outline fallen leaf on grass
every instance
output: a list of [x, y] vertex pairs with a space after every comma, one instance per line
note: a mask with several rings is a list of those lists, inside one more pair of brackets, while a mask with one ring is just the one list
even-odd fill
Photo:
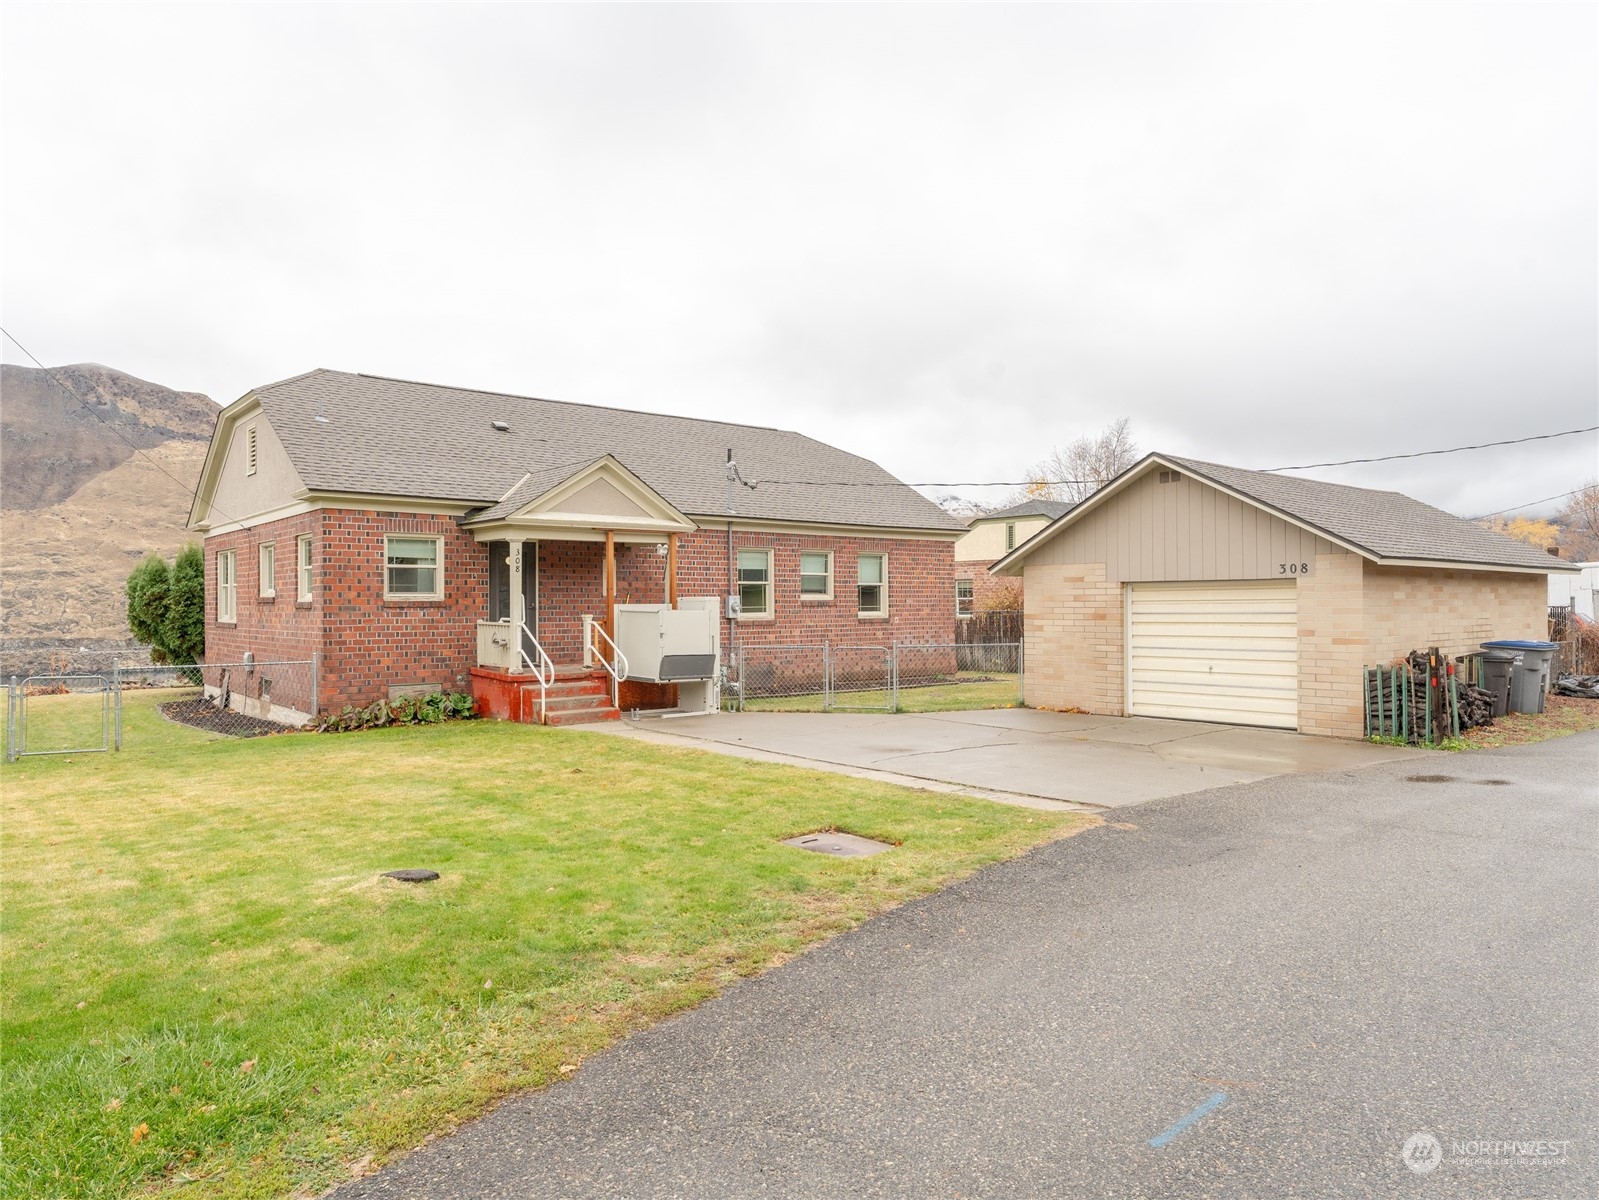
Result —
[[257, 1059], [250, 1059], [242, 1063], [239, 1069], [239, 1073], [244, 1074], [251, 1072], [256, 1067]]
[[564, 1075], [575, 1072], [578, 1068], [578, 1064], [570, 1063], [563, 1063], [558, 1068], [560, 1073]]
[[131, 1144], [136, 1145], [140, 1143], [146, 1135], [150, 1132], [150, 1128], [147, 1123], [142, 1123], [133, 1129], [131, 1136]]
[[122, 1106], [123, 1102], [121, 1098], [113, 1098], [106, 1106], [105, 1111], [112, 1112], [118, 1110]]

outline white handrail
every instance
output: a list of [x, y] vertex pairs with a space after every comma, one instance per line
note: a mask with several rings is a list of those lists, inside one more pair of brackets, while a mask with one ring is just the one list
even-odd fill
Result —
[[[523, 638], [519, 640], [519, 652], [521, 659], [538, 681], [540, 690], [539, 724], [545, 723], [547, 716], [547, 688], [556, 680], [556, 670], [552, 660], [528, 627], [523, 623], [520, 627]], [[536, 664], [527, 651], [526, 645], [530, 641], [539, 656], [540, 662]], [[548, 668], [548, 677], [541, 668]]]
[[601, 650], [599, 656], [601, 664], [613, 679], [613, 707], [619, 708], [619, 684], [628, 678], [628, 664], [625, 656], [601, 624], [597, 621], [590, 624], [591, 632], [599, 634], [610, 647], [611, 655], [609, 661], [600, 646], [595, 648]]

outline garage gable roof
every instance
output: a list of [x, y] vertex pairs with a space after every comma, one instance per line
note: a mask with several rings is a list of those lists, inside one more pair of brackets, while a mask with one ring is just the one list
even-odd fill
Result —
[[1131, 482], [1161, 468], [1178, 470], [1379, 564], [1566, 573], [1577, 568], [1534, 547], [1396, 492], [1375, 490], [1244, 469], [1153, 452], [995, 564], [990, 570], [999, 574], [1017, 574], [1024, 559], [1084, 515], [1113, 500]]

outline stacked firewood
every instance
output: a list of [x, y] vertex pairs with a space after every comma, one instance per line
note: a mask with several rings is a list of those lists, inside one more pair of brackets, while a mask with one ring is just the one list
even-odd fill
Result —
[[[1430, 652], [1418, 650], [1410, 652], [1405, 661], [1412, 678], [1413, 695], [1418, 699], [1413, 711], [1414, 734], [1420, 741], [1437, 740], [1450, 735], [1452, 724], [1449, 695], [1450, 681], [1454, 682], [1459, 725], [1460, 730], [1489, 725], [1492, 721], [1493, 696], [1490, 692], [1467, 682], [1463, 669], [1434, 650]], [[1426, 735], [1429, 718], [1426, 708], [1429, 671], [1434, 679], [1434, 714], [1438, 739], [1428, 739]]]

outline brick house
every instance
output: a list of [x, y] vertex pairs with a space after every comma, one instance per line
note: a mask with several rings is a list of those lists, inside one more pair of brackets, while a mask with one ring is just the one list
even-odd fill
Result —
[[[618, 606], [716, 597], [722, 657], [739, 645], [840, 641], [949, 643], [954, 629], [952, 546], [963, 530], [958, 521], [871, 462], [793, 432], [320, 370], [255, 389], [220, 413], [191, 511], [190, 528], [205, 535], [208, 661], [316, 660], [315, 694], [297, 701], [305, 711], [334, 709], [411, 691], [472, 689], [497, 714], [524, 717], [514, 695], [545, 660], [573, 688], [607, 659]], [[637, 683], [621, 697], [623, 707], [671, 705], [673, 688]], [[579, 716], [615, 716], [608, 703], [566, 706]]]
[[1016, 577], [996, 577], [990, 571], [993, 564], [1071, 509], [1071, 503], [1039, 499], [1030, 499], [1003, 509], [974, 517], [968, 522], [967, 531], [954, 545], [955, 583], [958, 616], [965, 617], [975, 613], [1004, 609], [1021, 609], [1022, 581]]
[[1026, 691], [1030, 703], [1052, 708], [1254, 725], [1351, 738], [1364, 734], [1363, 667], [1388, 663], [1414, 649], [1434, 646], [1458, 656], [1493, 638], [1542, 639], [1547, 635], [1547, 577], [1576, 569], [1545, 552], [1394, 492], [1378, 491], [1152, 454], [993, 565], [995, 575], [1025, 578]]

